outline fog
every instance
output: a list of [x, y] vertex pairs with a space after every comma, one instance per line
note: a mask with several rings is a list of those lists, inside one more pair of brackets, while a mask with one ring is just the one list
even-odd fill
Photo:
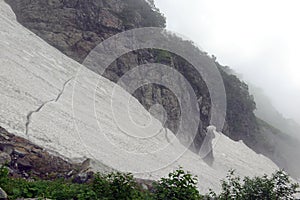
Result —
[[184, 35], [195, 42], [205, 51], [216, 56], [218, 61], [222, 64], [229, 66], [242, 76], [244, 80], [263, 89], [264, 93], [271, 98], [272, 103], [276, 109], [287, 118], [293, 118], [300, 124], [300, 68], [298, 59], [300, 54], [300, 14], [299, 10], [300, 6], [300, 1], [296, 0], [266, 0], [262, 1], [256, 0], [247, 1], [233, 0], [224, 1], [220, 0], [155, 0], [156, 5], [167, 18], [167, 28], [171, 30]]

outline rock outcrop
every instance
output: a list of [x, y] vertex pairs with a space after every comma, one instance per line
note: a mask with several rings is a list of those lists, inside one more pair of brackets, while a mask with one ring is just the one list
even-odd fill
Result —
[[[83, 182], [87, 180], [89, 175], [83, 172], [87, 172], [89, 168], [89, 164], [88, 160], [82, 163], [75, 163], [62, 159], [61, 157], [55, 156], [51, 154], [41, 147], [38, 146], [23, 138], [19, 137], [7, 132], [7, 131], [0, 126], [0, 165], [5, 165], [9, 167], [10, 175], [17, 178], [30, 178], [37, 177], [46, 180], [50, 180], [58, 178], [73, 178], [79, 182]], [[85, 175], [86, 177], [80, 178]]]
[[7, 195], [5, 191], [0, 187], [0, 200], [6, 200], [7, 199]]
[[165, 22], [164, 18], [156, 12], [152, 10], [151, 6], [146, 1], [126, 0], [48, 0], [44, 1], [36, 0], [6, 0], [15, 12], [19, 22], [49, 43], [70, 57], [77, 61], [82, 62], [91, 50], [98, 44], [105, 39], [119, 32], [136, 27], [153, 26], [164, 26]]

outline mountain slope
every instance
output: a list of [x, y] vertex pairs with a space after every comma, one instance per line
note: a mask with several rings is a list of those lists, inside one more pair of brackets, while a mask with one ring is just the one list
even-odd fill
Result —
[[[29, 0], [6, 0], [15, 12], [19, 22], [26, 27], [65, 54], [77, 61], [82, 63], [91, 50], [101, 42], [112, 36], [125, 30], [149, 26], [160, 27], [165, 27], [165, 18], [153, 4], [149, 5], [146, 0], [58, 0], [52, 1]], [[224, 128], [219, 130], [232, 139], [236, 141], [242, 140], [246, 145], [258, 153], [262, 153], [283, 168], [294, 177], [300, 177], [300, 172], [293, 156], [286, 157], [288, 151], [282, 151], [281, 146], [289, 146], [289, 137], [282, 143], [281, 138], [276, 136], [276, 130], [267, 128], [256, 118], [255, 113], [256, 104], [251, 94], [250, 96], [248, 85], [232, 73], [230, 69], [219, 64], [214, 57], [210, 58], [206, 53], [201, 51], [200, 55], [207, 58], [212, 64], [217, 66], [223, 78], [227, 99], [226, 122]], [[154, 49], [141, 49], [121, 56], [107, 68], [103, 76], [114, 82], [118, 82], [123, 75], [137, 66], [152, 63], [160, 63], [171, 67], [182, 74], [192, 87], [198, 100], [199, 113], [201, 121], [195, 137], [192, 130], [186, 129], [185, 134], [189, 138], [191, 134], [194, 139], [190, 149], [198, 153], [204, 140], [206, 132], [206, 127], [210, 125], [211, 109], [211, 97], [206, 84], [192, 65], [183, 58], [170, 52]], [[178, 131], [181, 118], [180, 106], [177, 98], [168, 88], [154, 84], [148, 84], [137, 89], [133, 94], [148, 111], [157, 104], [163, 105], [167, 118], [163, 125], [174, 133]], [[97, 68], [89, 68], [95, 72], [101, 74]], [[183, 97], [181, 102], [189, 102], [188, 98]], [[298, 148], [290, 149], [293, 153], [298, 152]], [[273, 142], [274, 137], [283, 145], [277, 145], [279, 142]], [[174, 80], [169, 78], [168, 83]]]
[[[300, 162], [300, 135], [299, 137], [300, 130], [300, 126], [292, 120], [287, 119], [273, 107], [271, 100], [264, 94], [262, 90], [254, 86], [250, 86], [251, 93], [253, 94], [257, 103], [257, 108], [255, 111], [256, 116], [263, 120], [257, 120], [260, 122], [261, 132], [265, 135], [266, 140], [270, 141], [269, 145], [273, 152], [274, 150], [274, 157], [273, 161], [283, 168], [289, 172], [292, 177], [299, 178], [300, 176], [300, 172], [299, 168]], [[264, 120], [265, 122], [261, 121]]]
[[[214, 133], [218, 136], [213, 140], [215, 160], [211, 168], [197, 155], [186, 149], [169, 130], [163, 128], [160, 122], [155, 119], [144, 109], [142, 105], [129, 94], [112, 82], [98, 75], [71, 59], [65, 56], [19, 24], [9, 6], [0, 0], [0, 56], [0, 78], [1, 83], [0, 98], [0, 126], [23, 137], [27, 137], [32, 141], [60, 155], [73, 159], [82, 159], [88, 156], [95, 161], [94, 168], [100, 170], [107, 170], [116, 169], [121, 171], [132, 172], [138, 177], [152, 179], [156, 179], [167, 174], [170, 170], [180, 166], [198, 176], [200, 181], [199, 190], [207, 193], [208, 188], [219, 189], [219, 180], [225, 176], [228, 169], [235, 168], [239, 174], [252, 176], [272, 172], [278, 167], [268, 159], [254, 152], [241, 142], [234, 142], [222, 134]], [[135, 126], [129, 121], [127, 106], [129, 106], [131, 119], [135, 122]], [[115, 101], [115, 107], [111, 107], [111, 101]], [[116, 121], [116, 113], [122, 121]], [[114, 89], [118, 92], [113, 94]]]
[[[82, 63], [91, 50], [101, 42], [110, 37], [125, 30], [142, 27], [165, 27], [165, 19], [158, 9], [150, 5], [144, 0], [128, 0], [122, 1], [100, 0], [90, 1], [82, 0], [72, 1], [68, 0], [54, 1], [45, 1], [33, 0], [29, 1], [11, 0], [6, 0], [15, 12], [20, 23], [68, 56]], [[209, 123], [211, 103], [210, 95], [206, 84], [192, 65], [183, 58], [171, 53], [158, 50], [148, 49], [144, 49], [131, 52], [122, 56], [109, 66], [104, 76], [112, 81], [116, 82], [127, 72], [137, 66], [148, 63], [161, 63], [170, 66], [180, 72], [189, 82], [193, 88], [199, 101], [201, 123], [193, 145], [197, 152], [205, 136], [205, 130]], [[226, 73], [222, 73], [223, 79], [228, 92], [227, 99], [228, 105], [226, 122], [228, 123], [222, 131], [231, 138], [237, 141], [242, 140], [249, 146], [255, 150], [255, 142], [254, 138], [258, 131], [258, 128], [253, 111], [255, 107], [255, 104], [248, 92], [248, 89], [242, 81]], [[157, 103], [162, 105], [166, 111], [168, 119], [165, 125], [176, 134], [180, 118], [180, 106], [173, 93], [168, 89], [154, 84], [150, 84], [139, 88], [135, 91], [134, 95], [147, 110]], [[90, 68], [97, 73], [99, 70]], [[222, 66], [218, 67], [222, 70]]]
[[[249, 85], [249, 91], [256, 104], [256, 108], [254, 112], [257, 123], [257, 129], [255, 136], [256, 146], [255, 150], [267, 156], [281, 168], [287, 171], [290, 175], [296, 179], [299, 179], [300, 175], [299, 165], [300, 163], [300, 153], [299, 155], [300, 147], [300, 143], [299, 136], [300, 128], [298, 124], [291, 120], [284, 118], [282, 114], [278, 112], [276, 108], [273, 106], [271, 101], [264, 93], [260, 88], [250, 83], [246, 83]], [[233, 75], [241, 79], [242, 75], [238, 74], [230, 68], [225, 67], [226, 73]]]
[[300, 125], [291, 119], [287, 119], [272, 105], [272, 101], [264, 94], [263, 90], [259, 88], [252, 85], [251, 87], [250, 85], [250, 91], [253, 95], [257, 104], [257, 108], [255, 111], [256, 116], [257, 116], [281, 131], [286, 133], [293, 137], [300, 139]]
[[166, 22], [163, 16], [153, 10], [151, 6], [144, 0], [83, 0], [50, 0], [44, 1], [36, 0], [32, 1], [14, 0], [6, 0], [17, 14], [18, 21], [33, 32], [70, 57], [77, 61], [82, 62], [88, 54], [98, 43], [119, 32], [136, 27], [148, 27], [155, 26], [164, 27]]

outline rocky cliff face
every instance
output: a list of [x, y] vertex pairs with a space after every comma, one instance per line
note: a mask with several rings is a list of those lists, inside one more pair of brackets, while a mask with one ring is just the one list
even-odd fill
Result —
[[77, 61], [82, 62], [89, 52], [98, 44], [105, 39], [117, 33], [134, 27], [155, 26], [159, 26], [163, 27], [165, 23], [164, 17], [153, 11], [147, 2], [143, 1], [127, 0], [126, 1], [120, 0], [48, 0], [44, 1], [34, 0], [7, 0], [16, 14], [19, 22], [45, 40], [49, 43]]
[[[132, 28], [153, 26], [156, 27], [165, 27], [165, 19], [154, 6], [143, 0], [47, 0], [43, 1], [37, 0], [5, 0], [15, 12], [19, 22], [42, 38], [50, 44], [78, 62], [83, 62], [90, 51], [102, 41], [115, 34]], [[164, 51], [158, 50], [145, 49], [126, 54], [116, 60], [109, 68], [103, 76], [115, 82], [125, 73], [136, 66], [147, 63], [154, 63], [158, 62], [171, 66], [181, 73], [190, 83], [196, 93], [199, 103], [201, 123], [192, 148], [193, 150], [198, 151], [205, 135], [205, 128], [209, 125], [211, 102], [210, 96], [206, 85], [189, 63], [180, 57]], [[242, 140], [253, 149], [258, 152], [263, 152], [264, 144], [259, 143], [262, 137], [260, 133], [260, 128], [256, 118], [253, 112], [255, 108], [255, 103], [253, 99], [249, 94], [247, 85], [238, 79], [236, 76], [227, 74], [225, 68], [219, 64], [215, 63], [221, 71], [227, 95], [227, 112], [226, 123], [223, 132], [235, 140]], [[163, 105], [168, 115], [166, 126], [174, 132], [178, 129], [178, 122], [180, 119], [180, 110], [179, 103], [174, 95], [169, 89], [159, 85], [149, 84], [137, 90], [133, 95], [148, 109], [158, 103]], [[271, 150], [264, 153], [272, 158]], [[216, 62], [212, 58], [211, 62]]]

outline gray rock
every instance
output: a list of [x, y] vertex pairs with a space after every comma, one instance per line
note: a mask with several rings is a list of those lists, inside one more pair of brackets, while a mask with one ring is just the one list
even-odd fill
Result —
[[23, 148], [17, 147], [13, 149], [15, 150], [12, 152], [18, 155], [18, 156], [23, 157], [27, 154], [29, 153]]
[[14, 147], [10, 144], [0, 144], [0, 146], [3, 152], [4, 152], [10, 155], [13, 153]]
[[0, 165], [5, 165], [3, 164], [10, 163], [11, 162], [11, 158], [10, 155], [4, 152], [0, 152]]
[[33, 167], [28, 158], [29, 157], [23, 157], [25, 158], [21, 158], [17, 160], [18, 168], [22, 171], [24, 170], [25, 171], [29, 170]]
[[16, 14], [19, 22], [49, 43], [67, 55], [80, 62], [82, 62], [87, 55], [94, 47], [105, 39], [127, 29], [135, 28], [143, 26], [163, 26], [165, 22], [164, 17], [157, 14], [148, 4], [145, 0], [129, 0], [125, 1], [121, 0], [95, 0], [91, 1], [81, 0], [48, 0], [44, 1], [36, 0], [5, 0], [10, 5]]
[[7, 199], [7, 195], [5, 191], [0, 187], [0, 200], [6, 200]]
[[7, 135], [0, 133], [0, 136], [4, 138], [5, 140], [9, 140], [9, 137]]
[[80, 169], [81, 172], [85, 172], [90, 169], [91, 169], [91, 159], [87, 158], [89, 159], [87, 159], [81, 164]]

